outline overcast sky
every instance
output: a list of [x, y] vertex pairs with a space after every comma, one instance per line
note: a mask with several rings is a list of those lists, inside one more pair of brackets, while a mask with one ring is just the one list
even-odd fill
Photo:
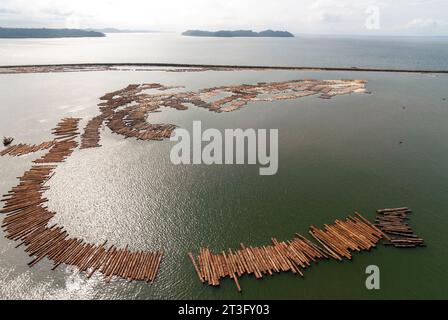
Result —
[[[143, 29], [180, 32], [189, 29], [205, 29], [209, 30], [230, 29], [251, 29], [260, 31], [268, 28], [289, 31], [297, 33], [348, 34], [433, 35], [448, 35], [448, 0], [285, 0], [164, 0], [160, 1], [140, 0], [0, 0], [0, 27], [51, 27], [90, 28], [112, 27], [126, 29]], [[374, 28], [365, 28], [369, 17], [375, 19]], [[379, 9], [379, 24], [376, 23], [376, 8]]]

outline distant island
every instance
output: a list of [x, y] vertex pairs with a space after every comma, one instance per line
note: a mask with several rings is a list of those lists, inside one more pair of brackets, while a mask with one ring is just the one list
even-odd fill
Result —
[[224, 30], [213, 32], [209, 31], [193, 30], [189, 30], [182, 33], [183, 36], [206, 37], [295, 37], [292, 33], [285, 31], [279, 31], [267, 30], [259, 32], [255, 32], [251, 30], [240, 30], [232, 31]]
[[0, 38], [67, 38], [90, 37], [105, 37], [105, 34], [100, 32], [92, 31], [77, 29], [58, 29], [36, 28], [0, 28]]

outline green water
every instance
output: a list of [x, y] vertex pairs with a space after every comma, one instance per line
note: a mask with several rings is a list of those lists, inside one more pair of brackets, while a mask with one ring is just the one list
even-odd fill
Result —
[[[15, 136], [18, 141], [37, 142], [50, 138], [50, 129], [63, 116], [80, 116], [84, 122], [97, 113], [98, 96], [131, 83], [158, 82], [168, 85], [186, 85], [188, 90], [220, 85], [309, 78], [324, 79], [365, 79], [372, 94], [354, 94], [326, 100], [310, 97], [292, 101], [251, 104], [241, 110], [226, 114], [216, 114], [195, 107], [187, 111], [165, 110], [157, 117], [190, 129], [193, 120], [202, 120], [203, 128], [279, 128], [279, 173], [273, 177], [258, 176], [258, 166], [173, 166], [169, 158], [171, 142], [141, 142], [114, 135], [106, 130], [102, 133], [102, 148], [75, 152], [65, 164], [59, 166], [50, 183], [49, 207], [58, 213], [55, 219], [73, 235], [97, 242], [105, 239], [120, 245], [129, 244], [132, 249], [164, 249], [166, 253], [156, 283], [152, 285], [115, 280], [106, 284], [99, 275], [88, 280], [68, 266], [50, 272], [51, 263], [45, 261], [30, 269], [25, 265], [29, 260], [23, 251], [2, 236], [0, 240], [0, 298], [154, 299], [289, 299], [358, 298], [362, 299], [447, 298], [446, 248], [448, 222], [446, 193], [448, 189], [448, 111], [447, 76], [404, 74], [322, 72], [215, 72], [193, 73], [133, 72], [94, 72], [84, 73], [12, 75], [0, 77], [2, 92], [0, 99], [0, 134]], [[408, 250], [380, 246], [371, 252], [356, 254], [351, 262], [324, 261], [306, 270], [304, 279], [290, 274], [280, 274], [260, 280], [247, 276], [240, 278], [243, 294], [237, 294], [233, 281], [226, 279], [218, 289], [200, 284], [186, 253], [207, 246], [215, 250], [238, 247], [240, 242], [255, 246], [269, 243], [271, 236], [282, 240], [291, 239], [296, 232], [306, 234], [310, 225], [320, 226], [346, 216], [358, 209], [372, 219], [377, 208], [407, 206], [412, 207], [411, 227], [426, 240], [428, 247]], [[0, 192], [4, 193], [17, 183], [15, 178], [28, 168], [36, 154], [19, 158], [0, 158]], [[365, 288], [365, 268], [370, 265], [379, 265], [381, 272], [381, 290], [371, 292]]]

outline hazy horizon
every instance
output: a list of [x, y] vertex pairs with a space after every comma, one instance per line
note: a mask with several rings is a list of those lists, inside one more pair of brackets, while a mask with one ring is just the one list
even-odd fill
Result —
[[[230, 1], [196, 0], [185, 1], [169, 0], [159, 3], [152, 3], [141, 0], [116, 1], [112, 0], [89, 1], [85, 0], [72, 1], [68, 0], [0, 0], [0, 15], [1, 27], [30, 28], [63, 28], [92, 29], [111, 28], [133, 30], [142, 30], [179, 33], [189, 29], [212, 30], [286, 30], [295, 34], [344, 35], [421, 36], [448, 36], [448, 2], [441, 0], [398, 0], [391, 3], [381, 0], [285, 0], [281, 1], [263, 0]], [[373, 18], [373, 27], [366, 26], [371, 23]]]
[[[115, 29], [121, 33], [153, 33], [176, 34], [180, 34], [185, 31], [191, 30], [212, 31], [210, 32], [224, 31], [222, 30], [228, 31], [251, 30], [257, 32], [264, 31], [268, 29], [230, 29], [232, 28], [224, 29], [205, 29], [189, 28], [180, 31], [160, 30], [129, 29], [125, 29], [107, 26], [103, 27], [81, 27], [77, 28], [59, 27], [48, 27], [44, 26], [40, 27], [7, 26], [6, 26], [0, 25], [0, 28], [17, 29], [60, 29], [95, 30], [101, 31], [108, 29]], [[444, 38], [448, 37], [448, 33], [439, 35], [423, 34], [374, 34], [352, 33], [311, 33], [298, 32], [300, 33], [290, 32], [296, 36], [310, 36], [333, 37], [372, 37], [370, 38], [379, 37], [398, 37], [396, 38], [405, 37], [413, 37]], [[290, 31], [285, 29], [271, 29], [275, 31]], [[102, 31], [107, 35], [108, 31]]]

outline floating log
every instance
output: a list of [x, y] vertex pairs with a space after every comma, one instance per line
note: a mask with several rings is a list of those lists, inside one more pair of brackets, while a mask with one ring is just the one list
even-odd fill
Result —
[[411, 210], [407, 207], [402, 207], [398, 208], [386, 209], [381, 209], [377, 210], [377, 213], [393, 213], [406, 211], [410, 211]]
[[203, 277], [202, 277], [200, 272], [199, 269], [196, 264], [195, 259], [192, 253], [188, 253], [188, 255], [190, 258], [193, 264], [199, 278], [202, 283], [204, 283], [204, 281]]

